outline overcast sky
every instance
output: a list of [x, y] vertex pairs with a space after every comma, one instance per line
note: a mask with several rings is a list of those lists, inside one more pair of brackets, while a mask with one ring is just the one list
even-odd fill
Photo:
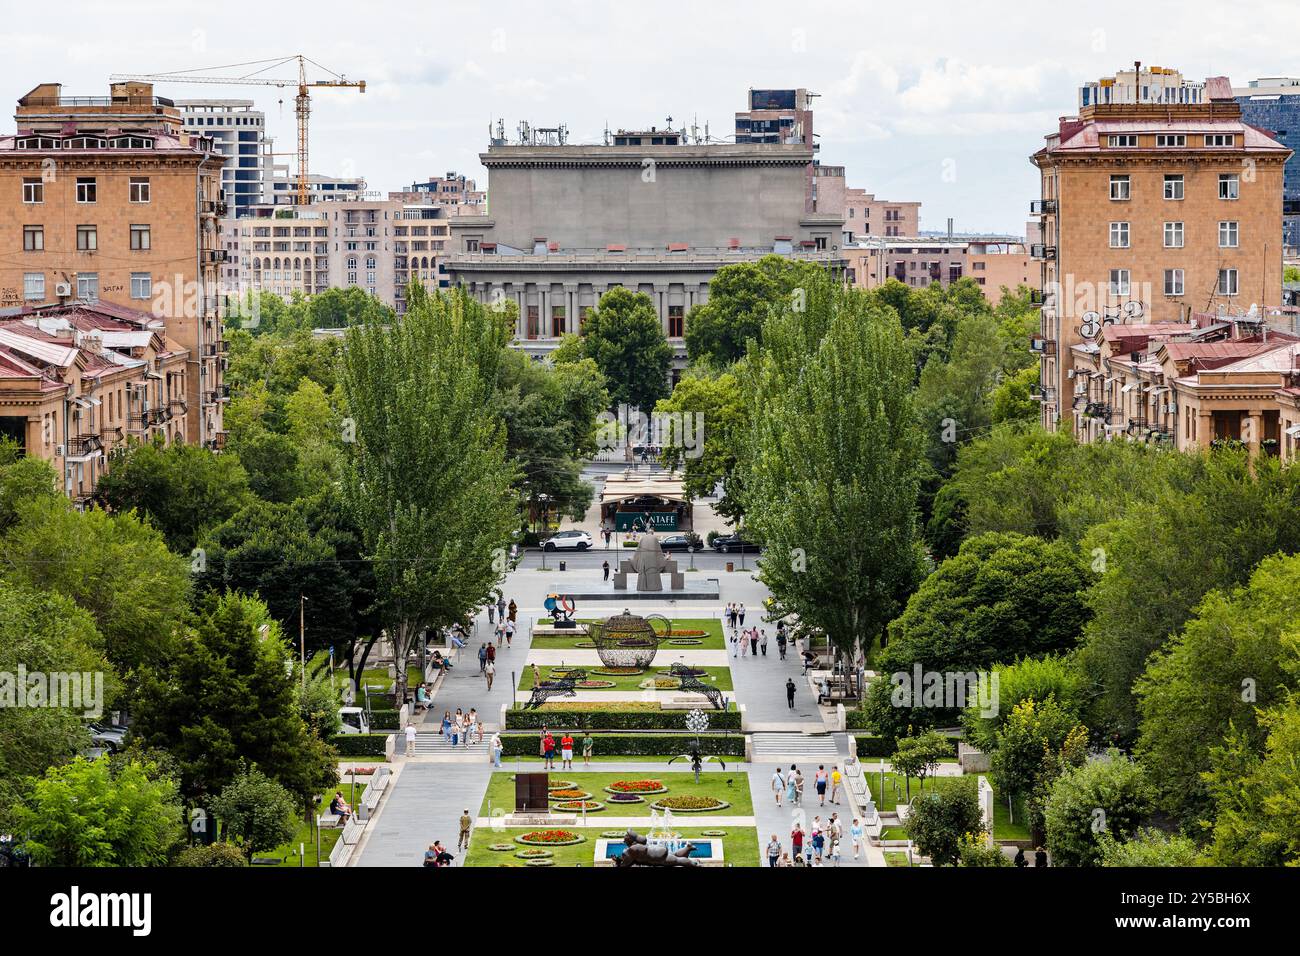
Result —
[[[814, 103], [823, 164], [847, 166], [848, 183], [893, 200], [920, 200], [922, 229], [941, 229], [951, 215], [959, 231], [1023, 231], [1028, 201], [1038, 193], [1029, 157], [1059, 116], [1076, 110], [1076, 85], [1140, 61], [1179, 68], [1192, 79], [1227, 74], [1237, 86], [1259, 76], [1300, 75], [1295, 2], [1217, 2], [1045, 4], [998, 2], [772, 2], [560, 0], [492, 3], [362, 0], [188, 2], [184, 0], [59, 1], [54, 17], [3, 18], [4, 95], [14, 100], [41, 81], [63, 82], [65, 95], [104, 95], [109, 74], [213, 67], [301, 52], [332, 70], [367, 82], [367, 92], [324, 90], [313, 96], [311, 167], [314, 172], [361, 176], [381, 192], [454, 169], [487, 182], [477, 157], [486, 147], [489, 121], [500, 116], [511, 134], [521, 118], [537, 126], [568, 125], [572, 142], [598, 142], [604, 128], [709, 122], [712, 135], [729, 135], [748, 88], [804, 87], [821, 95]], [[264, 109], [278, 150], [294, 149], [293, 89], [160, 84], [160, 96], [252, 98]]]

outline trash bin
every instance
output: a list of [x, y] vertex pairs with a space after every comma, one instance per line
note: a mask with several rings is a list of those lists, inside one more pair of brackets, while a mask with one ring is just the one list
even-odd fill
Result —
[[559, 571], [564, 572], [566, 569], [566, 562], [562, 560], [559, 563]]
[[727, 561], [725, 566], [727, 572], [734, 572], [734, 561]]

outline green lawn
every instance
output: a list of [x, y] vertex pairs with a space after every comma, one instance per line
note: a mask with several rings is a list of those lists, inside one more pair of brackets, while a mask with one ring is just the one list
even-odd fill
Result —
[[[613, 682], [616, 686], [604, 688], [579, 688], [585, 693], [600, 693], [602, 690], [624, 692], [645, 690], [639, 686], [641, 682], [654, 678], [666, 678], [668, 674], [659, 672], [669, 670], [670, 663], [659, 664], [657, 661], [650, 669], [638, 675], [624, 676], [611, 676], [595, 673], [599, 665], [586, 667], [588, 679]], [[698, 669], [706, 672], [699, 679], [704, 683], [728, 692], [733, 689], [730, 671], [728, 667], [707, 667]], [[522, 691], [530, 691], [534, 683], [532, 667], [527, 665], [521, 672], [518, 687]], [[550, 679], [552, 668], [548, 666], [538, 666], [543, 680]], [[660, 688], [666, 692], [672, 692], [674, 688]]]
[[[462, 865], [475, 867], [524, 866], [524, 861], [517, 859], [511, 851], [493, 851], [488, 848], [492, 843], [511, 843], [514, 837], [524, 834], [529, 829], [500, 829], [481, 828], [474, 831], [468, 853]], [[723, 837], [724, 860], [729, 866], [756, 867], [760, 865], [757, 831], [751, 827], [725, 827], [727, 836]], [[551, 859], [554, 866], [594, 866], [595, 842], [602, 830], [598, 826], [578, 829], [588, 839], [578, 844], [551, 848], [554, 855]], [[675, 830], [686, 838], [703, 837], [702, 830], [710, 827], [687, 827], [675, 826]]]
[[[392, 685], [393, 679], [388, 676], [388, 667], [369, 668], [364, 669], [358, 687], [367, 685], [380, 687], [386, 689]], [[408, 686], [413, 687], [422, 682], [422, 675], [419, 668], [414, 666], [408, 666], [407, 671]], [[346, 670], [342, 676], [346, 677]]]
[[[328, 827], [320, 830], [320, 855], [318, 859], [315, 819], [310, 823], [300, 821], [294, 837], [290, 842], [271, 851], [257, 854], [258, 856], [277, 857], [281, 858], [280, 867], [316, 867], [320, 860], [327, 860], [342, 832], [341, 827]], [[317, 802], [316, 814], [326, 813], [336, 790], [341, 790], [344, 797], [355, 810], [363, 796], [368, 777], [356, 776], [355, 800], [350, 775], [337, 786], [328, 788], [320, 796]], [[300, 843], [304, 845], [305, 857], [300, 861], [298, 855]]]
[[[1015, 822], [1011, 824], [1005, 799], [1000, 799], [995, 790], [994, 799], [994, 839], [1007, 840], [1029, 840], [1029, 830], [1023, 804], [1016, 808]], [[894, 812], [898, 803], [906, 803], [903, 775], [885, 772], [884, 794], [880, 795], [880, 774], [870, 772], [864, 769], [871, 792], [877, 803], [877, 809], [881, 812]], [[934, 785], [943, 786], [956, 777], [937, 777], [926, 780], [924, 786], [927, 791]], [[918, 781], [912, 779], [911, 792], [914, 798], [921, 790]]]
[[902, 851], [898, 851], [886, 850], [884, 854], [886, 865], [890, 867], [909, 867], [906, 853]]
[[[702, 630], [707, 633], [703, 636], [693, 635], [685, 636], [681, 639], [701, 640], [701, 644], [685, 645], [661, 644], [661, 652], [700, 650], [719, 650], [725, 648], [721, 622], [713, 619], [671, 619], [673, 630]], [[552, 635], [546, 632], [534, 630], [532, 646], [545, 649], [560, 649], [575, 648], [580, 643], [588, 643], [591, 639], [584, 635], [573, 635], [562, 632]], [[592, 623], [594, 618], [579, 619], [580, 623]], [[775, 632], [771, 630], [768, 640], [773, 643]], [[670, 635], [669, 640], [673, 639], [675, 635]]]
[[[647, 755], [602, 755], [597, 753], [592, 756], [592, 763], [610, 762], [646, 764], [645, 775], [658, 778], [662, 776], [659, 772], [660, 767], [666, 769], [667, 761], [677, 754]], [[520, 757], [502, 757], [503, 766], [520, 761], [527, 763], [541, 763], [543, 758], [537, 755], [531, 755]], [[715, 757], [707, 766], [717, 767], [717, 760], [721, 759], [728, 764], [744, 763], [743, 756], [729, 756]], [[580, 768], [582, 765], [580, 742], [575, 750], [574, 766]], [[683, 762], [679, 761], [673, 768], [680, 768]], [[595, 736], [597, 750], [600, 737]], [[575, 740], [580, 741], [580, 737], [575, 736]], [[562, 771], [556, 770], [557, 776]], [[569, 778], [566, 771], [565, 779]], [[705, 772], [710, 774], [712, 769]]]
[[[748, 781], [745, 773], [707, 772], [702, 775], [700, 784], [695, 784], [692, 773], [651, 771], [631, 773], [588, 772], [555, 770], [551, 772], [551, 779], [574, 781], [579, 788], [593, 795], [591, 799], [604, 802], [609, 795], [602, 788], [619, 779], [657, 779], [667, 787], [669, 793], [646, 797], [645, 802], [630, 804], [606, 804], [606, 810], [588, 813], [588, 822], [597, 821], [601, 816], [650, 817], [652, 801], [663, 796], [697, 795], [714, 797], [728, 802], [730, 806], [717, 811], [675, 814], [677, 821], [682, 824], [695, 820], [707, 821], [711, 815], [752, 816], [753, 810]], [[491, 817], [493, 809], [510, 809], [514, 807], [514, 781], [512, 772], [498, 771], [492, 775], [479, 815]]]
[[901, 826], [890, 826], [882, 828], [881, 837], [882, 840], [907, 840], [909, 837], [906, 827]]

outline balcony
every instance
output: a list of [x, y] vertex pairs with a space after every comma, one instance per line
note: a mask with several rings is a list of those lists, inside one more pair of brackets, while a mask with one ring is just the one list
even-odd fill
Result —
[[203, 264], [210, 265], [224, 264], [229, 260], [228, 251], [224, 249], [204, 249], [201, 253], [201, 260]]
[[1143, 432], [1152, 426], [1146, 417], [1142, 416], [1138, 417], [1129, 417], [1126, 429], [1130, 435]]
[[169, 410], [174, 418], [186, 414], [188, 410], [188, 401], [184, 398], [171, 398], [168, 403]]
[[1111, 406], [1100, 402], [1091, 402], [1086, 405], [1084, 409], [1084, 417], [1101, 421], [1104, 423], [1109, 423], [1111, 418], [1112, 412]]
[[1043, 244], [1032, 244], [1030, 247], [1030, 257], [1036, 260], [1055, 260], [1056, 256], [1056, 247]]
[[1034, 337], [1030, 339], [1030, 351], [1043, 356], [1055, 356], [1057, 353], [1057, 344], [1055, 340], [1038, 337]]
[[103, 451], [103, 442], [99, 434], [91, 433], [82, 433], [70, 439], [67, 448], [67, 460], [86, 460]]
[[1044, 215], [1057, 213], [1057, 201], [1052, 199], [1031, 200], [1030, 207], [1030, 215]]
[[146, 423], [150, 426], [159, 426], [164, 424], [170, 419], [171, 415], [170, 410], [165, 407], [159, 407], [148, 410], [145, 414], [146, 418]]

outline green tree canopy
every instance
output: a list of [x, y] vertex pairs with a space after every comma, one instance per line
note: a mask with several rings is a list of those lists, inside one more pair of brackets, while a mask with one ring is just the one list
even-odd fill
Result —
[[731, 264], [721, 267], [710, 282], [708, 301], [692, 308], [685, 318], [684, 339], [691, 362], [701, 362], [721, 368], [735, 362], [745, 354], [749, 341], [760, 341], [764, 322], [774, 306], [778, 308], [789, 302], [796, 289], [805, 289], [825, 279], [818, 265], [777, 255], [767, 255], [757, 261]]
[[672, 348], [666, 340], [655, 307], [647, 295], [617, 286], [605, 293], [597, 306], [588, 313], [582, 338], [584, 356], [593, 360], [604, 378], [612, 406], [629, 405], [647, 412], [668, 392], [668, 375], [672, 358]]
[[1090, 760], [1063, 773], [1052, 786], [1044, 810], [1047, 847], [1056, 866], [1093, 866], [1100, 864], [1102, 852], [1100, 837], [1105, 833], [1120, 841], [1127, 840], [1147, 818], [1152, 809], [1149, 784], [1141, 766], [1113, 748], [1104, 759]]
[[257, 853], [271, 850], [291, 840], [296, 832], [297, 821], [294, 795], [256, 768], [244, 767], [211, 802], [211, 810], [221, 824], [223, 838], [241, 847], [249, 860]]

